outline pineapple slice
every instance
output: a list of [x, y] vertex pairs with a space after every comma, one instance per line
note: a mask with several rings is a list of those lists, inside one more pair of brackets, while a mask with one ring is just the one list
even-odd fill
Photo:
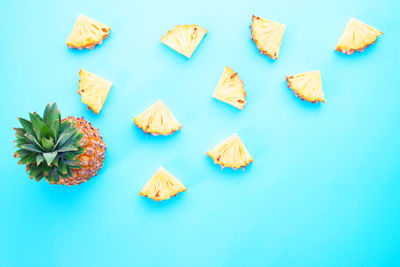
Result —
[[85, 49], [86, 48], [93, 49], [97, 44], [101, 44], [103, 40], [107, 38], [110, 32], [111, 28], [108, 26], [85, 16], [80, 14], [77, 19], [74, 26], [73, 30], [70, 34], [66, 42], [67, 46], [71, 48]]
[[245, 96], [246, 98], [246, 92], [245, 92], [243, 83], [240, 79], [237, 73], [236, 73], [230, 68], [227, 65], [222, 75], [214, 92], [213, 97], [214, 98], [221, 101], [231, 105], [241, 110], [243, 109], [246, 103]]
[[221, 165], [222, 169], [225, 167], [229, 167], [235, 169], [235, 170], [241, 167], [244, 169], [250, 162], [253, 162], [253, 159], [245, 147], [238, 135], [235, 134], [225, 140], [224, 141], [207, 152], [207, 155], [211, 157], [214, 161], [214, 163]]
[[180, 129], [181, 129], [181, 125], [161, 100], [160, 99], [135, 118], [134, 119], [134, 123], [146, 133], [150, 133], [156, 136], [160, 134], [163, 135], [167, 135], [171, 134]]
[[382, 32], [354, 18], [351, 18], [345, 28], [345, 29], [336, 46], [336, 50], [343, 53], [350, 55], [357, 51], [362, 52], [367, 47], [375, 42], [379, 36], [383, 34]]
[[253, 15], [252, 17], [251, 34], [252, 39], [255, 43], [261, 54], [266, 54], [272, 59], [276, 60], [279, 55], [281, 43], [284, 33], [285, 25], [272, 21], [261, 18], [257, 16]]
[[200, 27], [200, 26], [194, 24], [192, 25], [178, 25], [161, 37], [161, 41], [162, 43], [188, 58], [190, 58], [197, 47], [207, 32], [207, 30]]
[[156, 201], [166, 200], [173, 196], [175, 196], [179, 193], [187, 190], [183, 183], [181, 182], [164, 168], [160, 167], [150, 180], [147, 182], [139, 194], [152, 199]]
[[291, 88], [295, 95], [303, 100], [306, 100], [312, 103], [316, 103], [321, 102], [325, 103], [325, 99], [324, 94], [322, 88], [322, 84], [320, 72], [319, 70], [311, 71], [294, 75], [286, 76], [287, 83], [289, 88]]
[[111, 87], [113, 83], [100, 77], [83, 69], [81, 69], [79, 73], [80, 79], [79, 84], [79, 88], [78, 92], [81, 96], [81, 101], [86, 104], [92, 109], [94, 113], [98, 114], [101, 110], [107, 97]]

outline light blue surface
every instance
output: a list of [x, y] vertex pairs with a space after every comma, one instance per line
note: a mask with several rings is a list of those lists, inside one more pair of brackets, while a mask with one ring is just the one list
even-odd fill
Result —
[[[329, 266], [400, 266], [400, 163], [399, 84], [400, 2], [395, 0], [279, 1], [77, 1], [2, 1], [0, 5], [2, 33], [0, 45], [1, 110], [0, 266]], [[16, 116], [26, 116], [29, 111], [42, 111], [46, 103], [57, 102], [63, 115], [83, 116], [99, 128], [107, 145], [105, 167], [89, 182], [76, 187], [56, 186], [32, 181], [13, 157], [14, 127], [18, 125]], [[133, 125], [133, 118], [158, 99], [162, 99], [183, 126], [182, 130], [169, 137], [148, 137]], [[102, 45], [90, 51], [69, 50], [64, 43], [79, 12], [111, 26], [111, 35]], [[249, 26], [253, 14], [287, 24], [279, 59], [275, 62], [260, 54], [251, 40]], [[204, 153], [236, 131], [255, 160], [245, 171], [220, 170]], [[384, 31], [384, 35], [363, 53], [350, 56], [332, 50], [351, 16]], [[100, 115], [95, 115], [83, 105], [77, 92], [80, 67], [115, 82]], [[208, 29], [208, 33], [190, 60], [162, 45], [158, 39], [175, 25], [195, 23]], [[161, 164], [187, 186], [187, 191], [168, 201], [158, 203], [138, 195], [139, 191]], [[313, 105], [300, 100], [287, 88], [284, 76], [315, 69], [321, 70], [326, 103]], [[248, 94], [246, 108], [241, 111], [210, 98], [226, 64], [238, 72]]]

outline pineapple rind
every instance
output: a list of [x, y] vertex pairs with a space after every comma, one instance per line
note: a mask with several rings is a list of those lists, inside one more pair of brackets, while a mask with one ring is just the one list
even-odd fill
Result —
[[101, 110], [106, 100], [110, 90], [112, 86], [112, 82], [109, 81], [86, 70], [81, 69], [79, 73], [80, 77], [79, 88], [78, 92], [81, 96], [81, 101], [89, 106], [87, 107], [92, 109], [94, 113], [98, 114]]
[[155, 136], [160, 135], [169, 135], [181, 129], [182, 128], [180, 124], [177, 120], [161, 100], [160, 99], [136, 117], [134, 118], [134, 122], [136, 126], [140, 128], [146, 133], [150, 133]]
[[[280, 23], [269, 20], [264, 19], [260, 17], [254, 15], [252, 16], [251, 33], [251, 37], [254, 42], [262, 55], [268, 55], [272, 59], [276, 60], [279, 56], [280, 48], [284, 33], [285, 29], [285, 25]], [[265, 31], [265, 27], [268, 27], [268, 32], [262, 32], [263, 30]]]
[[322, 88], [322, 83], [319, 69], [313, 71], [292, 75], [286, 76], [287, 83], [289, 88], [291, 88], [295, 95], [301, 99], [314, 103], [322, 102], [325, 103], [325, 99], [324, 94]]
[[150, 180], [147, 182], [139, 194], [152, 199], [156, 201], [160, 201], [169, 199], [170, 197], [175, 196], [179, 193], [187, 190], [183, 183], [162, 167], [160, 167]]
[[355, 51], [362, 52], [370, 45], [377, 41], [378, 36], [382, 35], [384, 33], [352, 17], [347, 24], [344, 31], [341, 36], [337, 44], [335, 49], [340, 52], [350, 55], [354, 53]]
[[220, 78], [217, 86], [213, 94], [213, 98], [231, 105], [241, 110], [242, 110], [247, 102], [245, 101], [246, 95], [246, 91], [244, 90], [244, 86], [243, 81], [239, 78], [238, 74], [233, 71], [230, 67], [226, 66], [223, 73]]
[[70, 34], [66, 42], [67, 46], [72, 49], [74, 48], [83, 49], [87, 48], [92, 49], [98, 44], [102, 44], [103, 40], [108, 37], [111, 29], [110, 27], [97, 21], [80, 14], [77, 19], [74, 26], [73, 30]]
[[173, 29], [168, 31], [165, 35], [161, 37], [161, 42], [172, 49], [188, 58], [190, 58], [206, 34], [207, 30], [195, 24], [190, 25], [176, 25]]
[[241, 140], [237, 134], [235, 134], [225, 140], [208, 151], [206, 154], [212, 158], [215, 164], [219, 164], [222, 168], [229, 167], [236, 170], [241, 167], [244, 169], [249, 163], [253, 162], [253, 159], [249, 153]]

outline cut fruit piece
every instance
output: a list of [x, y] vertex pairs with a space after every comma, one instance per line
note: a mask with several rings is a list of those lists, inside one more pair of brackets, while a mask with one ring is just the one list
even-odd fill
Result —
[[257, 16], [253, 15], [252, 17], [251, 32], [251, 37], [254, 42], [259, 50], [261, 54], [266, 54], [272, 59], [276, 60], [279, 56], [280, 48], [285, 29], [285, 25], [272, 21], [261, 18]]
[[156, 201], [166, 200], [173, 196], [175, 196], [179, 193], [187, 190], [183, 183], [162, 167], [160, 167], [150, 180], [146, 184], [141, 191], [140, 194], [146, 197], [148, 197]]
[[303, 100], [310, 101], [308, 102], [315, 103], [321, 102], [325, 103], [325, 99], [324, 94], [322, 88], [322, 84], [320, 72], [318, 69], [313, 71], [307, 72], [294, 75], [286, 76], [287, 83], [289, 88], [291, 88], [295, 95]]
[[200, 27], [200, 26], [194, 24], [192, 25], [178, 25], [161, 37], [161, 41], [162, 43], [188, 58], [190, 58], [203, 38], [207, 32], [207, 30]]
[[343, 53], [350, 55], [357, 51], [362, 52], [367, 47], [375, 42], [379, 36], [383, 34], [382, 32], [354, 18], [351, 18], [346, 26], [344, 31], [339, 40], [336, 46], [336, 50]]
[[80, 77], [78, 93], [81, 95], [81, 101], [89, 106], [87, 107], [90, 108], [97, 114], [100, 112], [107, 97], [113, 83], [100, 77], [83, 69], [81, 69], [79, 73]]
[[150, 133], [155, 136], [160, 134], [163, 135], [167, 135], [171, 134], [180, 129], [181, 129], [181, 125], [161, 100], [160, 99], [135, 118], [134, 119], [134, 123], [146, 133]]
[[207, 155], [211, 157], [214, 161], [214, 163], [221, 165], [222, 168], [227, 167], [233, 168], [235, 170], [241, 167], [244, 169], [250, 162], [253, 162], [253, 159], [245, 147], [238, 135], [236, 133], [230, 137], [207, 152]]
[[107, 38], [110, 32], [111, 28], [108, 26], [97, 21], [80, 14], [77, 19], [74, 26], [73, 30], [70, 34], [66, 42], [67, 46], [71, 48], [85, 49], [86, 48], [93, 49], [96, 45], [101, 44], [103, 40]]
[[246, 103], [246, 94], [243, 83], [240, 79], [237, 73], [236, 73], [230, 68], [227, 65], [222, 75], [214, 92], [213, 97], [214, 98], [221, 101], [231, 105], [237, 108], [242, 110]]

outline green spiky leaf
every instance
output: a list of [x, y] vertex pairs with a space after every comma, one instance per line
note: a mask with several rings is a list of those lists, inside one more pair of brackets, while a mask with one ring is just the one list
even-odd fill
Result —
[[36, 153], [36, 164], [39, 166], [45, 159], [43, 155], [43, 154], [38, 153], [37, 155]]
[[33, 135], [35, 135], [35, 133], [32, 127], [32, 123], [29, 121], [22, 118], [18, 118], [19, 121], [25, 131]]
[[14, 154], [15, 158], [20, 158], [19, 164], [26, 164], [30, 176], [38, 181], [44, 178], [53, 183], [57, 183], [61, 177], [66, 178], [72, 176], [71, 168], [77, 169], [81, 167], [80, 162], [77, 156], [84, 152], [84, 148], [79, 144], [84, 135], [76, 128], [75, 123], [69, 120], [62, 121], [61, 115], [57, 108], [56, 104], [48, 104], [45, 109], [42, 117], [35, 112], [29, 114], [29, 120], [18, 118], [22, 128], [14, 128], [16, 137], [15, 144], [18, 149]]
[[21, 149], [22, 149], [33, 152], [42, 153], [43, 151], [38, 149], [36, 146], [37, 145], [31, 144], [23, 144], [25, 145], [21, 145]]
[[46, 161], [48, 166], [52, 166], [51, 165], [53, 162], [56, 156], [57, 156], [57, 152], [50, 152], [46, 153], [43, 153], [43, 156], [45, 160]]
[[52, 137], [48, 138], [43, 137], [41, 140], [42, 145], [45, 150], [47, 151], [51, 151], [54, 147], [54, 141]]

